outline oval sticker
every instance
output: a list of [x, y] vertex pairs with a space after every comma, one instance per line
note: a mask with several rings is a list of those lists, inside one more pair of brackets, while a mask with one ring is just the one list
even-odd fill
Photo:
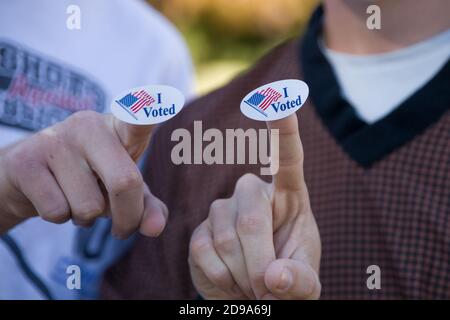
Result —
[[309, 93], [309, 88], [305, 82], [295, 79], [286, 79], [266, 84], [248, 93], [241, 102], [240, 109], [244, 115], [252, 119], [260, 121], [265, 121], [278, 120], [288, 116], [294, 113], [303, 105], [307, 98]]
[[166, 121], [176, 115], [183, 107], [185, 100], [183, 94], [177, 89], [169, 86], [161, 85], [149, 85], [135, 88], [125, 91], [114, 99], [111, 104], [111, 110], [114, 116], [121, 120], [131, 124], [141, 125], [156, 124]]

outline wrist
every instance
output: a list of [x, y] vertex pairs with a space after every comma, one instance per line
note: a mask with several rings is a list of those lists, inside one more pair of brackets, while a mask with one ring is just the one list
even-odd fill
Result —
[[0, 210], [0, 234], [6, 233], [10, 229], [24, 220], [25, 218], [18, 215], [15, 209], [14, 200], [16, 192], [14, 187], [11, 183], [8, 174], [5, 163], [6, 150], [0, 148]]

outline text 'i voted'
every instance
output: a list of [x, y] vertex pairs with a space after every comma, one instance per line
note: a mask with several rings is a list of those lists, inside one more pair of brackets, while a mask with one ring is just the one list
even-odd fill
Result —
[[150, 85], [148, 86], [143, 86], [131, 89], [124, 92], [117, 96], [111, 103], [111, 110], [114, 116], [121, 120], [131, 124], [144, 125], [161, 123], [168, 120], [176, 115], [183, 107], [185, 100], [183, 94], [175, 88], [163, 85]]
[[270, 121], [282, 119], [294, 113], [304, 105], [309, 93], [309, 88], [305, 82], [295, 79], [288, 79], [274, 82], [267, 84], [255, 89], [246, 95], [241, 102], [240, 108], [242, 113], [249, 118], [260, 121]]

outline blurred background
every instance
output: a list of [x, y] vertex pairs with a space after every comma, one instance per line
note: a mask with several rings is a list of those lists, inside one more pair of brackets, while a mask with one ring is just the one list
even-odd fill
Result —
[[174, 23], [183, 34], [191, 51], [196, 69], [196, 93], [204, 94], [226, 83], [237, 74], [248, 67], [270, 49], [288, 38], [293, 37], [301, 33], [319, 0], [173, 0], [146, 0]]

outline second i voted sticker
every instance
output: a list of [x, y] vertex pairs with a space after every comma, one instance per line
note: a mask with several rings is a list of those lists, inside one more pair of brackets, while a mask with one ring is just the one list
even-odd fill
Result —
[[111, 102], [111, 110], [114, 116], [123, 121], [131, 124], [142, 125], [155, 124], [163, 122], [175, 116], [183, 107], [185, 100], [183, 94], [178, 90], [172, 87], [163, 85], [150, 85], [148, 86], [143, 86], [128, 90], [119, 95]]
[[267, 121], [278, 120], [288, 116], [296, 112], [305, 102], [309, 93], [309, 88], [305, 82], [295, 79], [288, 79], [274, 82], [264, 85], [248, 93], [241, 102], [240, 109], [244, 115], [252, 119], [260, 121]]

